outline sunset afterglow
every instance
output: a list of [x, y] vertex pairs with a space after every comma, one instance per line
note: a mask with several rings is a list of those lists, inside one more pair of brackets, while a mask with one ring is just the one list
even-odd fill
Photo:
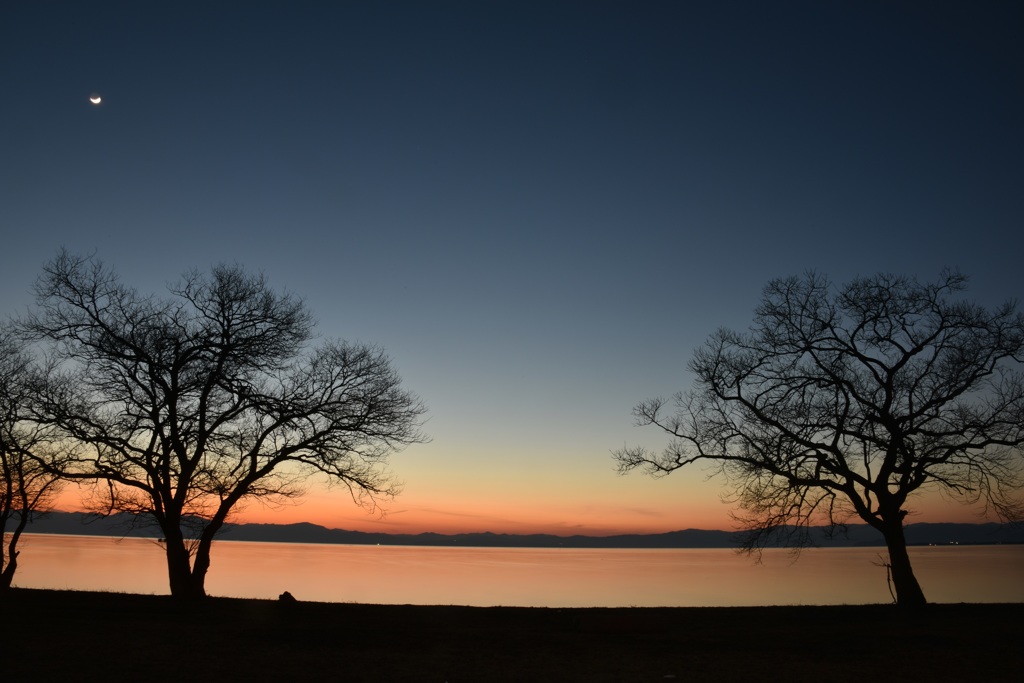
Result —
[[[354, 505], [346, 490], [310, 480], [308, 496], [276, 507], [250, 501], [234, 520], [409, 533], [495, 532], [603, 535], [734, 528], [725, 482], [696, 467], [662, 479], [616, 473], [612, 452], [625, 446], [665, 447], [665, 435], [633, 425], [637, 402], [691, 388], [691, 356], [719, 327], [746, 330], [768, 280], [815, 270], [838, 282], [882, 271], [931, 280], [947, 266], [971, 276], [967, 298], [991, 307], [1024, 294], [1020, 264], [1024, 143], [1019, 9], [1014, 6], [800, 3], [347, 2], [343, 3], [174, 4], [17, 3], [3, 12], [6, 141], [0, 159], [0, 221], [6, 237], [0, 260], [4, 315], [20, 316], [33, 305], [35, 278], [60, 249], [100, 259], [143, 296], [161, 295], [188, 270], [233, 263], [265, 276], [271, 288], [301, 297], [317, 321], [315, 342], [343, 339], [380, 346], [427, 410], [422, 430], [431, 439], [391, 455], [389, 466], [403, 492], [374, 513]], [[982, 521], [976, 511], [928, 492], [913, 502], [911, 521]], [[70, 485], [57, 507], [78, 510], [78, 489]]]

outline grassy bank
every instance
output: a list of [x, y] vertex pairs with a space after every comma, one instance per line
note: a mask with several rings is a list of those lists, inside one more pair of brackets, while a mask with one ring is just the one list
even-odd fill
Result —
[[1021, 641], [1024, 605], [932, 605], [922, 612], [906, 614], [891, 606], [564, 609], [302, 603], [214, 598], [199, 604], [181, 604], [163, 596], [16, 589], [0, 600], [3, 617], [4, 681], [415, 681], [456, 683], [466, 681], [866, 681], [1016, 681], [1024, 667]]

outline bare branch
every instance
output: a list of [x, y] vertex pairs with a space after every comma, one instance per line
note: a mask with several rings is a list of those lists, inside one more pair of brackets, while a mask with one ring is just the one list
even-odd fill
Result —
[[[627, 447], [613, 453], [621, 472], [637, 469], [659, 476], [698, 461], [717, 463], [743, 513], [736, 518], [749, 532], [747, 547], [754, 550], [779, 534], [796, 547], [803, 544], [811, 524], [840, 525], [853, 514], [884, 533], [892, 553], [905, 553], [901, 528], [910, 498], [924, 487], [940, 489], [969, 503], [982, 502], [1003, 520], [1019, 519], [1024, 512], [1019, 492], [1024, 481], [1024, 378], [1020, 366], [1024, 343], [1024, 318], [1011, 302], [992, 310], [951, 297], [966, 289], [966, 277], [949, 270], [935, 283], [921, 284], [910, 278], [883, 274], [855, 280], [838, 289], [817, 273], [769, 282], [748, 333], [719, 330], [695, 354], [689, 366], [698, 378], [692, 391], [676, 397], [674, 414], [661, 398], [641, 402], [634, 411], [639, 425], [655, 425], [671, 437], [661, 454]], [[893, 563], [895, 584], [915, 592], [908, 561]]]
[[208, 275], [188, 271], [165, 299], [137, 294], [97, 260], [61, 254], [45, 268], [37, 286], [38, 310], [22, 323], [31, 338], [48, 344], [55, 363], [38, 390], [34, 419], [59, 431], [72, 442], [88, 445], [70, 461], [65, 477], [105, 481], [95, 502], [108, 510], [151, 514], [166, 538], [173, 594], [201, 593], [213, 537], [236, 507], [256, 498], [278, 503], [301, 495], [313, 476], [347, 487], [359, 501], [371, 507], [398, 491], [387, 468], [388, 456], [397, 449], [425, 440], [418, 428], [425, 409], [418, 398], [404, 389], [387, 356], [378, 348], [336, 341], [312, 348], [313, 318], [300, 299], [273, 291], [263, 277], [234, 266], [218, 266]]

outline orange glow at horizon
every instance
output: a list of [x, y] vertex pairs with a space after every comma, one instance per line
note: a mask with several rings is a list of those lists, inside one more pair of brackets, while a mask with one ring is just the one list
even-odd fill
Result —
[[[513, 495], [504, 498], [476, 499], [471, 497], [439, 499], [404, 495], [384, 504], [382, 511], [369, 512], [356, 505], [341, 491], [315, 490], [293, 504], [272, 507], [254, 501], [238, 511], [230, 520], [237, 523], [282, 524], [310, 523], [329, 528], [357, 531], [402, 534], [434, 533], [449, 534], [490, 532], [494, 533], [610, 536], [622, 534], [652, 534], [688, 529], [735, 529], [736, 524], [729, 514], [736, 509], [718, 499], [720, 492], [714, 484], [705, 484], [703, 496], [679, 495], [675, 501], [670, 495], [636, 505], [621, 499], [615, 504], [596, 504], [566, 498], [556, 503], [524, 500]], [[916, 499], [906, 522], [950, 522], [975, 523], [994, 520], [984, 517], [977, 508], [963, 505], [936, 495]], [[70, 487], [56, 502], [54, 510], [82, 511], [82, 496], [76, 487]]]

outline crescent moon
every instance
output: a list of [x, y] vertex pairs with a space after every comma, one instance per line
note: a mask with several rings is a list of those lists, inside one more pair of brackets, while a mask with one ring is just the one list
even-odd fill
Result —
[[94, 96], [90, 96], [89, 100], [93, 105], [101, 103], [102, 99], [99, 95], [92, 95]]

